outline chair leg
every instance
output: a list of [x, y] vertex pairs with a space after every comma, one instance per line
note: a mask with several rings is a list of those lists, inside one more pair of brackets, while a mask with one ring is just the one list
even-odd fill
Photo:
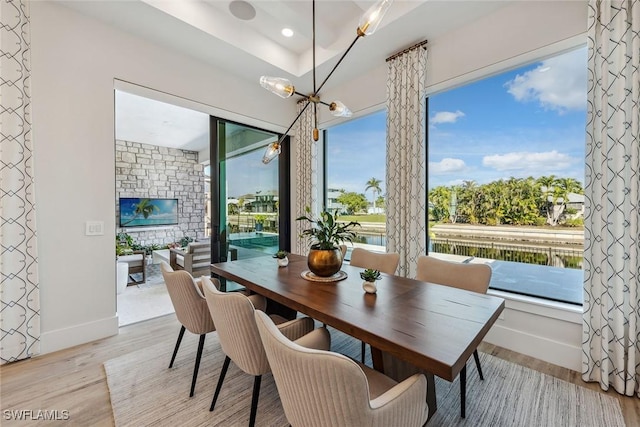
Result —
[[181, 343], [184, 333], [186, 329], [185, 326], [181, 326], [181, 327], [177, 341], [174, 350], [169, 367], [170, 368], [172, 368], [174, 361]]
[[479, 374], [480, 380], [484, 380], [481, 366], [478, 353], [476, 349], [473, 354], [477, 369]]
[[465, 419], [466, 397], [466, 363], [465, 365], [460, 372], [460, 383], [461, 403], [461, 417]]
[[252, 399], [250, 417], [249, 423], [249, 427], [254, 427], [255, 423], [257, 408], [260, 391], [261, 379], [261, 375], [257, 375], [259, 376], [255, 376], [254, 383]]
[[200, 337], [199, 342], [196, 359], [194, 369], [193, 376], [190, 393], [190, 397], [193, 397], [199, 368], [201, 358], [204, 344], [205, 340], [206, 334], [201, 334]]
[[366, 349], [366, 345], [364, 341], [362, 341], [361, 344], [361, 363], [365, 364], [365, 357]]
[[226, 356], [223, 365], [219, 378], [214, 395], [210, 408], [210, 412], [214, 410], [217, 399], [220, 392], [221, 388], [223, 382], [228, 368], [231, 360], [228, 356]]

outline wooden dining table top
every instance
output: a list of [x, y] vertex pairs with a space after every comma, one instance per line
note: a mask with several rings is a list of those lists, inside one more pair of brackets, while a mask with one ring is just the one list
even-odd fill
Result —
[[262, 257], [212, 264], [210, 269], [215, 274], [238, 283], [255, 292], [302, 313], [367, 343], [372, 347], [391, 354], [448, 381], [453, 381], [498, 317], [504, 307], [504, 300], [498, 297], [381, 273], [381, 278], [377, 282], [377, 294], [364, 293], [359, 273], [364, 269], [343, 264], [341, 270], [347, 273], [347, 278], [339, 281], [326, 283], [310, 281], [302, 277], [301, 273], [308, 269], [306, 257], [290, 254], [288, 267], [280, 268], [272, 257]]

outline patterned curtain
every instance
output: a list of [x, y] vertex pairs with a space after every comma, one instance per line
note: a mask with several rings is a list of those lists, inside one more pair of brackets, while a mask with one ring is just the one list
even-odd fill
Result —
[[589, 52], [589, 73], [585, 205], [585, 264], [583, 342], [583, 380], [598, 381], [605, 391], [612, 385], [620, 394], [640, 396], [640, 188], [640, 0], [609, 1], [591, 0], [589, 4], [588, 40]]
[[426, 65], [427, 53], [425, 48], [421, 46], [388, 60], [387, 99], [387, 146], [386, 173], [387, 209], [386, 226], [387, 252], [399, 252], [400, 258], [398, 274], [407, 277], [415, 277], [418, 256], [426, 254], [426, 151], [425, 147], [426, 81]]
[[[295, 137], [295, 141], [297, 150], [296, 173], [297, 184], [296, 187], [296, 202], [294, 218], [304, 214], [307, 207], [311, 209], [311, 214], [316, 217], [319, 213], [318, 192], [318, 175], [319, 171], [318, 158], [318, 145], [313, 139], [313, 105], [310, 105], [299, 118]], [[293, 249], [294, 253], [302, 255], [307, 255], [309, 251], [309, 245], [306, 239], [297, 238], [308, 224], [295, 221], [295, 225], [293, 228], [296, 243]], [[305, 107], [306, 102], [298, 102], [298, 114]]]
[[0, 159], [0, 278], [0, 330], [1, 364], [22, 359], [39, 353], [40, 323], [39, 290], [38, 282], [33, 159], [33, 146], [31, 138], [29, 2], [25, 0], [0, 0], [0, 68], [2, 77], [0, 81], [0, 122], [1, 126]]

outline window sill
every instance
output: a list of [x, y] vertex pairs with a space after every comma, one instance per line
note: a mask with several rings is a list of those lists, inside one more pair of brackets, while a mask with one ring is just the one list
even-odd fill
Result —
[[578, 305], [559, 302], [533, 297], [515, 294], [513, 293], [489, 289], [487, 293], [505, 299], [505, 308], [569, 322], [577, 324], [582, 324], [583, 307]]

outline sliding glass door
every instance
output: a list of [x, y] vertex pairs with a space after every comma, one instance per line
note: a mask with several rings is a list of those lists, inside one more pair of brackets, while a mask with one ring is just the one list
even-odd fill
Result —
[[271, 256], [280, 248], [289, 249], [289, 169], [288, 152], [283, 152], [279, 158], [265, 165], [261, 160], [266, 146], [277, 139], [279, 135], [267, 131], [211, 117], [211, 160], [210, 167], [212, 262], [236, 259], [245, 259], [264, 256]]

